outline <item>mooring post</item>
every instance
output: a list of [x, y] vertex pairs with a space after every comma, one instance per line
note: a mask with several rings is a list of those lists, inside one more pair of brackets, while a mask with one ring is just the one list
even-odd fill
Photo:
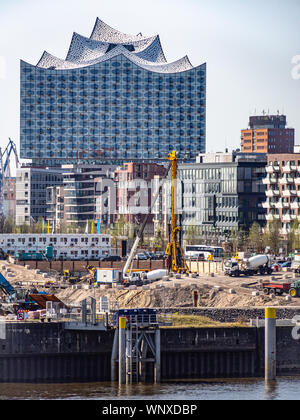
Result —
[[94, 298], [90, 298], [91, 300], [91, 323], [94, 325], [96, 325], [97, 321], [96, 320], [96, 300]]
[[126, 318], [124, 317], [120, 317], [119, 320], [119, 384], [126, 384]]
[[157, 328], [155, 332], [155, 383], [160, 383], [161, 381], [161, 336], [160, 334], [161, 332], [159, 328]]
[[118, 378], [117, 373], [117, 368], [118, 352], [119, 334], [119, 330], [116, 328], [114, 336], [113, 346], [112, 350], [111, 363], [111, 381], [116, 382]]
[[84, 299], [81, 304], [82, 308], [82, 323], [86, 324], [87, 320], [87, 303], [86, 299]]
[[274, 381], [276, 378], [276, 309], [272, 308], [266, 308], [265, 311], [265, 381]]

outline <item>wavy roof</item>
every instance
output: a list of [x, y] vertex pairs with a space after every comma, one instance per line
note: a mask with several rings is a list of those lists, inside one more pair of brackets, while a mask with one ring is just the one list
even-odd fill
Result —
[[97, 18], [93, 31], [90, 38], [84, 37], [74, 32], [66, 59], [60, 59], [45, 51], [38, 63], [37, 67], [48, 69], [53, 68], [60, 70], [79, 68], [90, 66], [110, 59], [121, 54], [137, 65], [150, 71], [162, 73], [171, 73], [182, 72], [193, 68], [187, 56], [172, 63], [167, 63], [162, 47], [159, 35], [151, 37], [144, 37], [141, 33], [135, 36], [122, 33], [112, 28]]

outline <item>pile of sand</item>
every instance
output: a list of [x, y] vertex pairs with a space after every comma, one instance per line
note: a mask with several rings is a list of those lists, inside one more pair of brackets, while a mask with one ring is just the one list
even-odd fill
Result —
[[[270, 302], [277, 306], [292, 306], [298, 304], [298, 299], [287, 302], [284, 297], [277, 297], [274, 299], [261, 293], [257, 296], [252, 296], [252, 292], [256, 288], [245, 288], [241, 287], [241, 280], [235, 280], [219, 277], [214, 278], [200, 278], [196, 280], [187, 278], [163, 283], [163, 288], [159, 289], [155, 287], [163, 282], [158, 282], [154, 284], [147, 290], [140, 288], [133, 290], [113, 288], [103, 290], [99, 288], [95, 288], [86, 290], [82, 281], [83, 287], [79, 290], [71, 286], [64, 289], [45, 289], [50, 293], [54, 294], [67, 305], [74, 304], [80, 304], [83, 299], [90, 297], [94, 297], [98, 303], [101, 296], [106, 296], [113, 307], [116, 303], [119, 308], [134, 308], [138, 307], [151, 308], [193, 308], [193, 293], [196, 289], [199, 295], [198, 302], [198, 307], [232, 308], [237, 307], [241, 308], [258, 307], [264, 306]], [[44, 285], [47, 281], [56, 281], [58, 276], [54, 274], [45, 279], [42, 274], [38, 274], [33, 270], [29, 270], [22, 266], [11, 264], [3, 261], [2, 266], [6, 268], [2, 273], [12, 285], [25, 282], [39, 282]], [[228, 287], [235, 287], [236, 294], [231, 294]], [[86, 285], [89, 285], [89, 276], [86, 276]], [[7, 276], [8, 273], [7, 268], [12, 273], [12, 277]], [[175, 288], [175, 281], [181, 286]], [[216, 289], [216, 284], [220, 285], [221, 289]], [[41, 285], [37, 290], [45, 290]], [[253, 283], [253, 279], [249, 284]]]

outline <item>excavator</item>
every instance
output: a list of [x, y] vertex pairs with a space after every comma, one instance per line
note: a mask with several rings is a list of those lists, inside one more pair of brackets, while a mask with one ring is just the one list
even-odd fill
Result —
[[123, 280], [125, 284], [135, 283], [135, 284], [139, 283], [143, 280], [160, 274], [155, 272], [149, 273], [142, 273], [131, 269], [133, 259], [136, 253], [146, 225], [153, 211], [154, 206], [162, 190], [163, 186], [169, 175], [170, 169], [172, 170], [172, 198], [171, 221], [171, 230], [170, 241], [167, 246], [166, 250], [167, 260], [167, 266], [168, 272], [172, 272], [178, 274], [189, 274], [189, 270], [180, 244], [179, 235], [181, 228], [178, 224], [178, 216], [176, 212], [177, 184], [177, 174], [178, 162], [177, 151], [172, 151], [166, 158], [170, 162], [169, 164], [162, 182], [154, 198], [151, 206], [148, 211], [148, 213], [141, 226], [123, 270]]
[[4, 276], [0, 272], [0, 289], [7, 298], [7, 304], [12, 306], [15, 312], [19, 310], [26, 310], [33, 311], [39, 309], [46, 309], [46, 301], [51, 301], [60, 302], [54, 295], [50, 295], [45, 292], [38, 292], [35, 290], [30, 291], [24, 288], [15, 288], [8, 282]]

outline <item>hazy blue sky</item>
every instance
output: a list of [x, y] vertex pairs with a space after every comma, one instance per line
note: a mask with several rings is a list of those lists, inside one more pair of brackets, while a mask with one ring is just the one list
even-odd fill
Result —
[[263, 110], [270, 113], [285, 112], [288, 118], [288, 124], [296, 129], [296, 141], [300, 144], [300, 79], [292, 78], [292, 58], [300, 54], [300, 0], [294, 0], [107, 0], [0, 0], [0, 147], [5, 146], [10, 135], [19, 146], [19, 62], [20, 58], [35, 65], [45, 50], [61, 58], [65, 58], [74, 31], [89, 37], [97, 16], [111, 26], [125, 33], [150, 35], [159, 34], [168, 61], [173, 61], [187, 54], [194, 66], [207, 62], [208, 69], [207, 84], [207, 151], [221, 151], [226, 147], [235, 148], [240, 146], [240, 129], [247, 128], [249, 114], [261, 114]]

